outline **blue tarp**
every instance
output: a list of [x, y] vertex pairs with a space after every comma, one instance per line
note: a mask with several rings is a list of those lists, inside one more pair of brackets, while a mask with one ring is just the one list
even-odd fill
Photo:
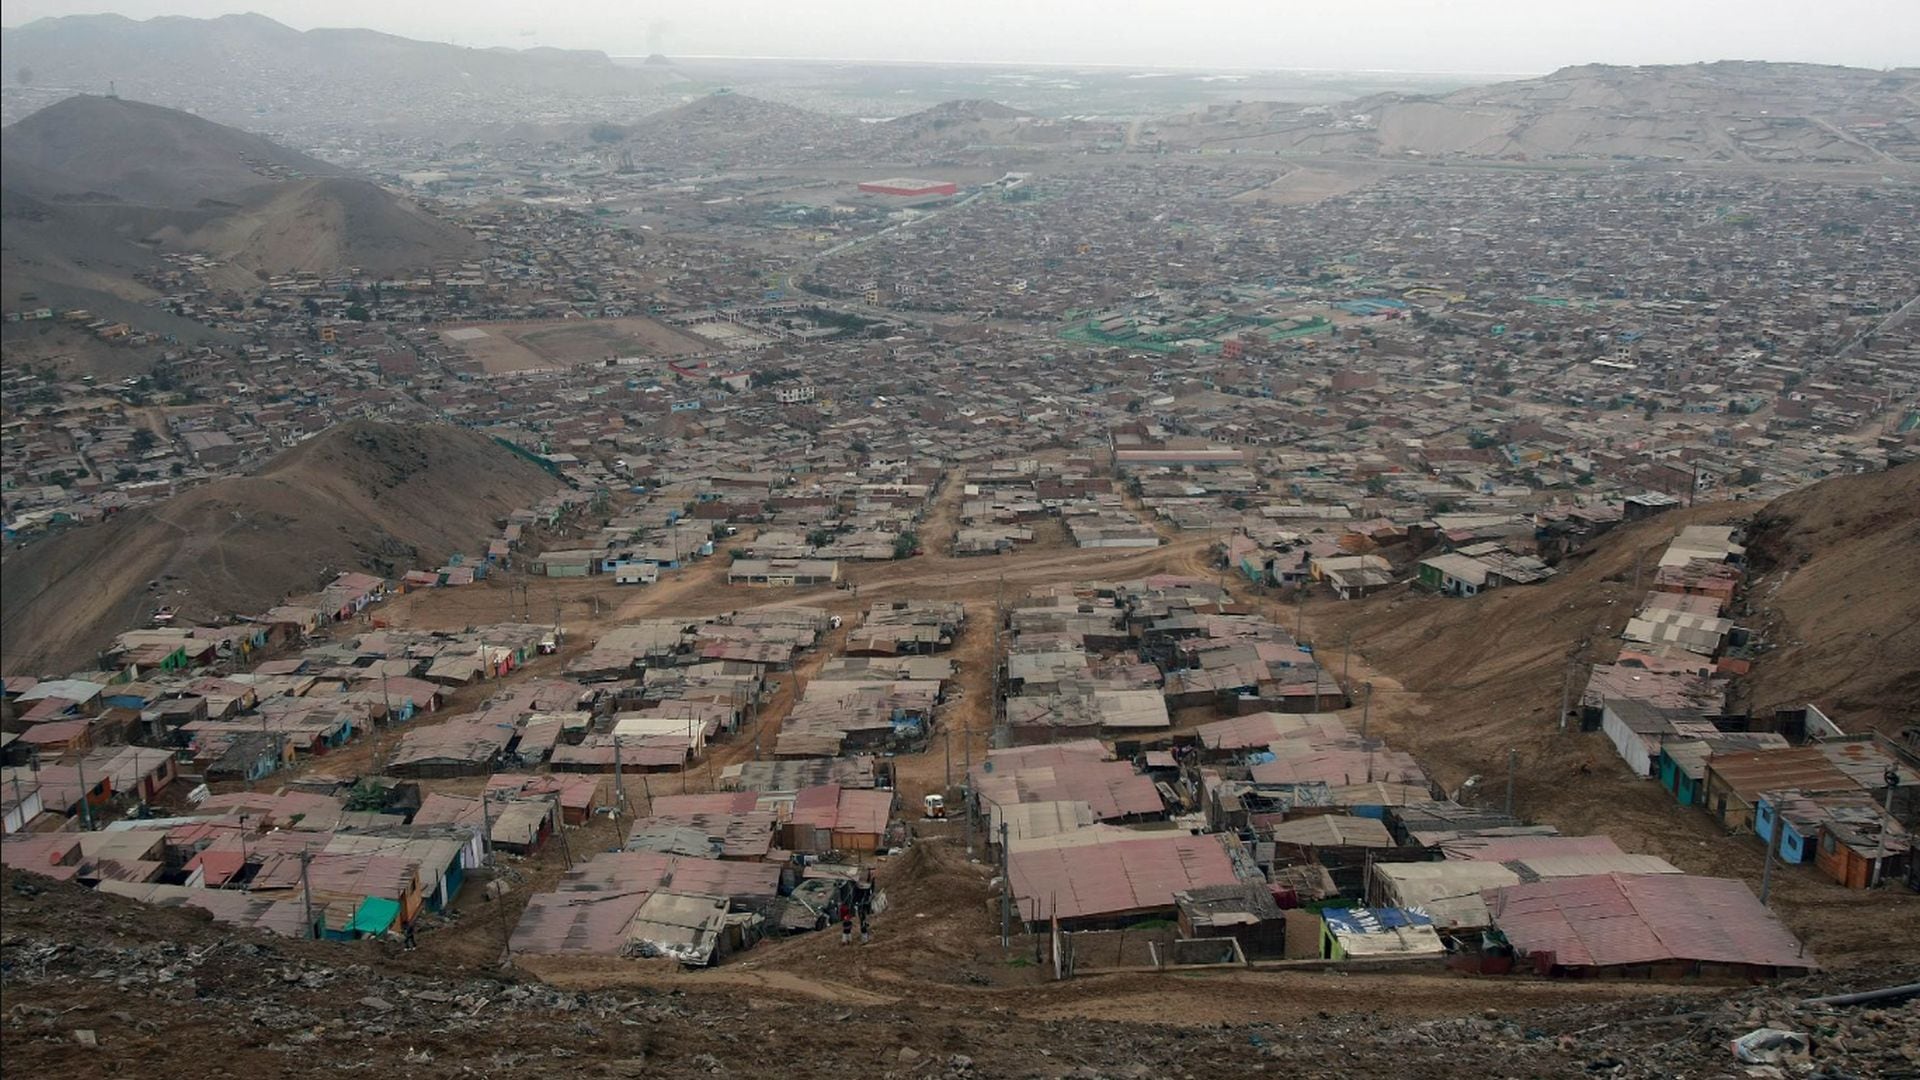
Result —
[[1379, 933], [1387, 929], [1404, 926], [1432, 926], [1432, 919], [1424, 913], [1397, 908], [1330, 908], [1322, 911], [1322, 916], [1330, 930], [1354, 934]]

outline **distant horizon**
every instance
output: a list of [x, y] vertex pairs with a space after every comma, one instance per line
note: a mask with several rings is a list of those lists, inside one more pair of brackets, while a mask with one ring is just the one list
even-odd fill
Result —
[[[1661, 65], [1565, 65], [1561, 68], [1533, 71], [1490, 71], [1427, 69], [1285, 66], [1251, 67], [1228, 65], [1165, 64], [1146, 65], [1130, 63], [997, 59], [972, 59], [940, 60], [878, 57], [680, 53], [617, 53], [600, 50], [612, 60], [645, 60], [653, 56], [664, 56], [667, 60], [896, 65], [1006, 67], [1068, 70], [1089, 68], [1148, 72], [1191, 73], [1220, 72], [1259, 74], [1276, 73], [1435, 76], [1516, 79], [1538, 78], [1569, 66], [1691, 66], [1687, 64]], [[1796, 61], [1715, 61], [1691, 61], [1691, 65], [1730, 62], [1776, 63], [1800, 63]]]
[[418, 0], [405, 6], [369, 0], [339, 0], [321, 9], [291, 0], [11, 0], [7, 30], [23, 30], [43, 18], [113, 15], [135, 20], [257, 15], [297, 30], [360, 29], [475, 49], [581, 48], [624, 59], [659, 54], [709, 60], [1303, 72], [1524, 78], [1576, 66], [1657, 67], [1722, 62], [1701, 57], [1768, 57], [1750, 62], [1850, 67], [1879, 72], [1920, 67], [1920, 4], [1910, 0], [1826, 0], [1816, 9], [1804, 0], [1615, 0], [1607, 5], [1544, 5], [1517, 0], [1378, 0], [1363, 12], [1290, 0], [1135, 0], [1119, 9], [1103, 0], [971, 0], [965, 7], [928, 7], [908, 19], [884, 0], [700, 0], [654, 0], [638, 10], [617, 0], [553, 0], [535, 9], [509, 0]]

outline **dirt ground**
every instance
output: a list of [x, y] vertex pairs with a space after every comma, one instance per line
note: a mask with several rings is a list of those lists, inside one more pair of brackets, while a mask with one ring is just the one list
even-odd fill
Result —
[[[939, 906], [915, 928], [883, 915], [874, 946], [845, 948], [817, 935], [777, 943], [764, 954], [795, 953], [815, 968], [804, 977], [748, 961], [693, 976], [639, 961], [566, 963], [544, 971], [502, 966], [449, 950], [435, 932], [410, 954], [387, 942], [314, 943], [227, 931], [184, 909], [151, 908], [12, 871], [4, 877], [4, 1050], [9, 1074], [76, 1077], [191, 1075], [216, 1080], [343, 1073], [398, 1076], [631, 1077], [1019, 1077], [1037, 1080], [1225, 1076], [1482, 1078], [1490, 1076], [1639, 1078], [1730, 1075], [1729, 1039], [1764, 1023], [1815, 1033], [1814, 1062], [1827, 1076], [1907, 1076], [1920, 1061], [1920, 1011], [1908, 1006], [1849, 1008], [1802, 1004], [1801, 998], [1913, 981], [1920, 968], [1896, 968], [1751, 990], [1734, 988], [1267, 972], [1115, 975], [1048, 985], [937, 983], [895, 978], [899, 956], [942, 947]], [[934, 864], [891, 886], [901, 895], [953, 885], [948, 871]]]
[[550, 320], [469, 324], [440, 332], [444, 341], [468, 353], [489, 373], [560, 369], [621, 356], [670, 357], [710, 350], [713, 345], [690, 333], [645, 317], [627, 317], [589, 320]]

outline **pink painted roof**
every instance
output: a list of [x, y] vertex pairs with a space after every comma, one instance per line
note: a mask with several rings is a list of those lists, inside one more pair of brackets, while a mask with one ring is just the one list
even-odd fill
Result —
[[792, 806], [791, 819], [794, 823], [819, 828], [833, 829], [838, 819], [840, 788], [836, 783], [805, 788], [797, 792]]
[[1064, 918], [1130, 914], [1172, 907], [1174, 892], [1212, 885], [1232, 885], [1238, 880], [1218, 836], [1139, 834], [1104, 843], [1016, 851], [1009, 856], [1009, 870], [1015, 896], [1025, 919], [1044, 919], [1054, 914]]
[[1338, 718], [1326, 715], [1260, 712], [1204, 724], [1193, 730], [1206, 748], [1220, 750], [1265, 748], [1276, 739], [1311, 733], [1331, 737], [1348, 735], [1346, 727]]
[[1040, 802], [1087, 802], [1098, 821], [1161, 813], [1166, 808], [1152, 780], [1135, 770], [1131, 762], [1115, 762], [1069, 757], [1054, 765], [1037, 765], [1004, 771], [997, 766], [993, 773], [975, 772], [975, 787], [984, 803], [1003, 805]]
[[1675, 961], [1692, 961], [1800, 968], [1816, 968], [1815, 960], [1740, 880], [1670, 874], [1631, 875], [1618, 873], [1557, 879], [1487, 890], [1482, 894], [1496, 924], [1519, 954], [1550, 953], [1559, 966], [1606, 967]]
[[246, 864], [246, 855], [238, 849], [209, 849], [195, 856], [185, 864], [184, 869], [189, 872], [198, 869], [205, 869], [204, 886], [209, 889], [217, 889], [240, 872]]
[[838, 794], [834, 827], [835, 831], [884, 836], [890, 819], [894, 802], [892, 791], [879, 789], [840, 789], [836, 787]]
[[35, 723], [20, 734], [21, 742], [43, 746], [67, 742], [86, 735], [91, 722], [89, 718], [82, 717], [70, 719], [54, 720]]

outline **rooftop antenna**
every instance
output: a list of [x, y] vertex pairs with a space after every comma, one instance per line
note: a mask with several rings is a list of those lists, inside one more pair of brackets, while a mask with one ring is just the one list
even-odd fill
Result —
[[117, 88], [114, 81], [110, 80], [109, 85], [109, 89], [106, 96], [110, 99], [118, 99]]

